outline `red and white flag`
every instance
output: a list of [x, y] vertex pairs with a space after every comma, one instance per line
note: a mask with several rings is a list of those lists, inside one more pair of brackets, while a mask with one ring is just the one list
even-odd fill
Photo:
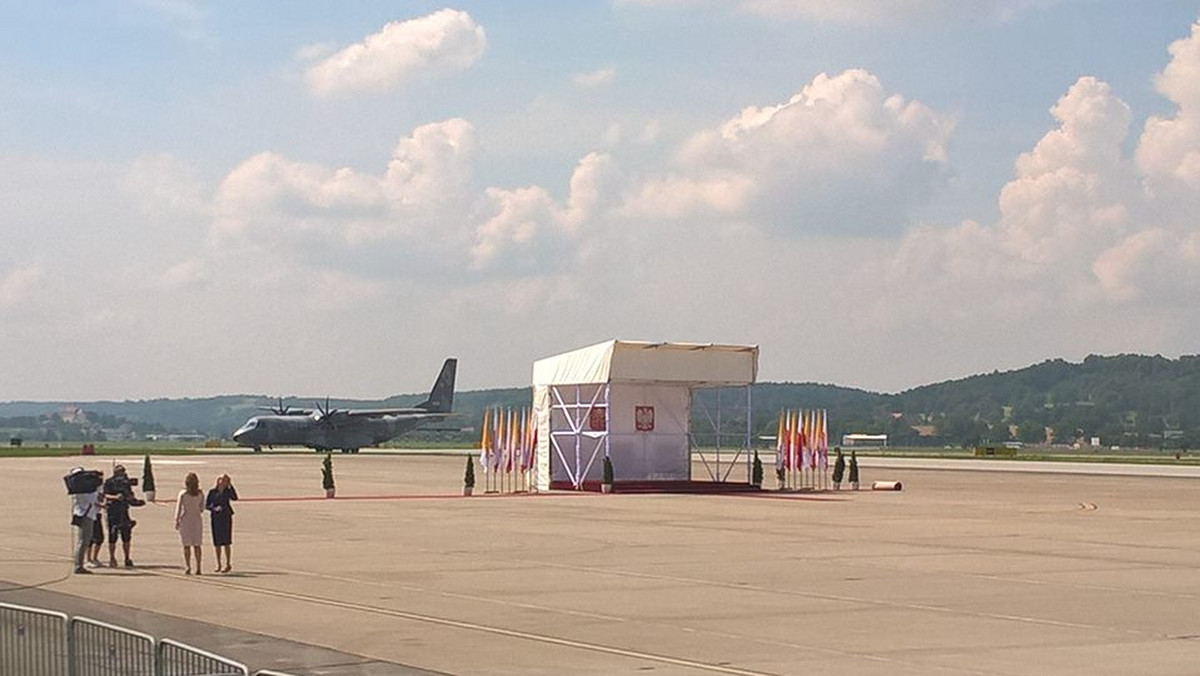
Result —
[[802, 440], [803, 450], [801, 461], [801, 470], [807, 470], [813, 467], [812, 454], [813, 447], [811, 433], [812, 420], [811, 411], [804, 410], [801, 414], [802, 422], [800, 432], [800, 436]]
[[522, 460], [522, 469], [527, 472], [531, 470], [533, 466], [536, 453], [537, 443], [537, 427], [535, 411], [530, 410], [526, 432], [526, 450]]
[[786, 437], [785, 447], [786, 461], [786, 466], [788, 470], [793, 470], [797, 468], [799, 448], [796, 442], [797, 441], [795, 432], [798, 422], [797, 413], [789, 410], [788, 415], [785, 433]]
[[507, 410], [507, 424], [505, 428], [503, 456], [503, 470], [506, 474], [512, 471], [512, 457], [515, 450], [513, 441], [515, 437], [515, 411], [511, 408]]
[[828, 429], [827, 410], [822, 408], [820, 418], [818, 446], [819, 452], [819, 463], [821, 470], [826, 470], [828, 466]]
[[776, 443], [776, 471], [786, 469], [786, 463], [784, 450], [786, 441], [785, 412], [781, 410], [779, 416], [777, 428]]
[[501, 455], [503, 446], [504, 424], [504, 417], [502, 409], [498, 407], [494, 410], [493, 438], [492, 451], [489, 458], [491, 471], [498, 471], [501, 463]]

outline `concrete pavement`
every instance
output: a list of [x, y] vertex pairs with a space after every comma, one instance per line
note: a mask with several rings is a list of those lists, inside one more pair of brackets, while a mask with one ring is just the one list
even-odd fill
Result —
[[[1193, 674], [1200, 649], [1200, 530], [1194, 506], [1199, 485], [1191, 478], [1127, 477], [880, 468], [864, 458], [862, 480], [900, 479], [905, 491], [746, 496], [553, 494], [546, 496], [461, 498], [461, 457], [371, 455], [333, 456], [339, 496], [364, 498], [321, 500], [319, 456], [263, 455], [155, 459], [160, 495], [171, 495], [186, 471], [198, 471], [205, 486], [220, 472], [229, 471], [244, 499], [236, 508], [234, 575], [185, 577], [169, 504], [141, 508], [134, 555], [142, 568], [67, 577], [68, 508], [60, 477], [79, 459], [0, 459], [7, 487], [0, 495], [0, 579], [99, 604], [115, 604], [259, 637], [263, 652], [279, 640], [281, 657], [268, 666], [315, 674], [320, 659], [288, 646], [314, 646], [368, 662], [459, 674], [789, 674], [801, 672], [839, 674]], [[181, 640], [221, 654], [228, 642], [217, 633], [182, 628]]]
[[987, 459], [929, 458], [914, 458], [891, 456], [859, 456], [860, 467], [879, 469], [911, 469], [1058, 474], [1073, 474], [1101, 476], [1149, 477], [1200, 478], [1200, 466], [1139, 463], [1055, 461], [1030, 461]]

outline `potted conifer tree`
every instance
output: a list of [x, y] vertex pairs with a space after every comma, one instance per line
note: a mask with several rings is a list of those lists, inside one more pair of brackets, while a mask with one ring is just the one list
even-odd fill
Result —
[[757, 451], [755, 449], [752, 466], [751, 484], [757, 488], [761, 488], [763, 480], [763, 467]]
[[852, 449], [849, 464], [849, 474], [848, 479], [852, 490], [859, 490], [859, 468], [856, 456], [856, 452]]
[[475, 483], [474, 460], [473, 456], [469, 455], [466, 460], [466, 465], [464, 479], [463, 496], [471, 496], [473, 493], [473, 488]]
[[144, 457], [142, 480], [142, 490], [146, 501], [155, 502], [156, 494], [155, 482], [150, 457], [147, 453]]
[[327, 453], [322, 463], [322, 485], [325, 490], [326, 498], [335, 498], [335, 485], [332, 464], [331, 455]]
[[614, 473], [612, 464], [610, 458], [606, 455], [603, 460], [603, 475], [601, 487], [602, 493], [611, 493], [613, 488], [614, 478]]

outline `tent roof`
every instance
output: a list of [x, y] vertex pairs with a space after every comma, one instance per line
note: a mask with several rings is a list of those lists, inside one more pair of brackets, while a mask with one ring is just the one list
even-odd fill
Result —
[[533, 385], [597, 384], [611, 382], [641, 382], [674, 383], [699, 387], [739, 386], [755, 383], [758, 364], [758, 346], [610, 340], [536, 361], [533, 368]]

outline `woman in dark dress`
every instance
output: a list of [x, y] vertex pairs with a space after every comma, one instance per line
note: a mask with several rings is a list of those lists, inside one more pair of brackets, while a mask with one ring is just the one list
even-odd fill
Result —
[[[231, 506], [231, 501], [239, 499], [228, 474], [224, 474], [217, 478], [216, 486], [208, 491], [205, 508], [211, 513], [211, 532], [216, 555], [217, 565], [215, 572], [231, 572], [232, 519], [234, 512]], [[222, 567], [222, 549], [224, 553], [224, 567]]]

